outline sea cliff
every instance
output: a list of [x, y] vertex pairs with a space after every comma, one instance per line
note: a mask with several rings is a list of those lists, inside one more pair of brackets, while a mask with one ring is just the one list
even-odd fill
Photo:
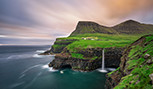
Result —
[[121, 58], [121, 62], [119, 67], [114, 71], [107, 74], [106, 87], [106, 89], [152, 89], [153, 87], [153, 35], [146, 35], [137, 40], [133, 43], [123, 52], [123, 56]]
[[105, 51], [105, 66], [108, 67], [115, 67], [115, 68], [119, 67], [121, 57], [124, 50], [125, 49], [133, 42], [143, 35], [149, 33], [153, 33], [153, 25], [146, 24], [140, 23], [136, 21], [130, 20], [128, 20], [112, 27], [103, 26], [98, 24], [94, 22], [86, 21], [79, 21], [77, 25], [75, 30], [71, 33], [69, 37], [61, 38], [57, 38], [50, 50], [46, 51], [40, 55], [45, 55], [56, 54], [54, 59], [51, 63], [50, 61], [49, 66], [55, 68], [53, 69], [58, 69], [66, 67], [70, 67], [74, 70], [87, 71], [91, 71], [101, 67], [101, 59], [102, 57], [101, 52], [104, 47]]

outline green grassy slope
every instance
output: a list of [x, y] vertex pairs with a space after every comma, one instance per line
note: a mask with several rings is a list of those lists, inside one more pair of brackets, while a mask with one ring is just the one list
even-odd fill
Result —
[[[88, 48], [96, 48], [98, 47], [103, 48], [118, 47], [124, 47], [130, 44], [140, 37], [142, 35], [119, 35], [103, 34], [97, 33], [93, 33], [91, 34], [81, 34], [73, 36], [72, 36], [65, 38], [57, 38], [59, 39], [55, 42], [58, 43], [66, 43], [65, 39], [66, 40], [73, 39], [77, 39], [77, 40], [66, 46], [64, 47], [70, 52], [72, 57], [77, 58], [85, 59], [82, 54], [77, 53], [81, 50], [84, 50]], [[57, 48], [61, 46], [62, 45], [56, 45], [58, 44], [52, 46], [55, 48]], [[92, 57], [94, 58], [90, 58], [92, 59], [96, 59], [96, 57]]]
[[[128, 56], [128, 58], [126, 62], [124, 70], [122, 70], [126, 75], [127, 73], [127, 75], [121, 78], [120, 83], [113, 89], [152, 89], [153, 87], [151, 83], [151, 79], [150, 79], [149, 75], [153, 73], [153, 59], [152, 61], [153, 55], [153, 35], [149, 36], [147, 36], [143, 42], [137, 45], [133, 45], [133, 46], [129, 48], [132, 48], [129, 53]], [[110, 77], [114, 72], [118, 71], [119, 74], [121, 69], [120, 66], [118, 69], [108, 74]], [[147, 56], [147, 57], [144, 56], [148, 55]], [[130, 74], [129, 72], [130, 70]]]

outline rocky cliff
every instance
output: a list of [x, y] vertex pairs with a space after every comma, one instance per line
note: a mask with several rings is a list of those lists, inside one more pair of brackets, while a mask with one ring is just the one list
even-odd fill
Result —
[[120, 67], [116, 70], [112, 72], [107, 74], [106, 87], [106, 89], [152, 89], [153, 87], [153, 35], [147, 35], [142, 37], [133, 43], [125, 50], [121, 59]]
[[[102, 63], [102, 48], [87, 48], [87, 49], [79, 51], [78, 53], [84, 55], [84, 58], [77, 58], [73, 57], [69, 51], [70, 50], [64, 49], [65, 50], [61, 53], [56, 55], [54, 60], [49, 64], [49, 66], [54, 68], [55, 69], [59, 69], [67, 67], [74, 69], [72, 70], [87, 71], [91, 71], [101, 67]], [[105, 48], [105, 66], [108, 67], [116, 67], [116, 69], [119, 65], [121, 56], [122, 56], [122, 51], [125, 49], [123, 48]], [[93, 59], [93, 56], [97, 58]]]

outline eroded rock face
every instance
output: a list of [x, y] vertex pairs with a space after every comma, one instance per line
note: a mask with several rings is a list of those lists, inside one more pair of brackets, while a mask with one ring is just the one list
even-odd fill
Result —
[[[72, 67], [73, 70], [87, 71], [91, 71], [101, 67], [102, 63], [102, 48], [88, 48], [84, 50], [81, 50], [77, 53], [83, 54], [81, 55], [85, 55], [83, 56], [89, 59], [84, 59], [72, 58], [68, 50], [64, 49], [63, 53], [58, 54], [56, 55], [54, 60], [49, 64], [49, 66], [54, 68], [55, 69], [59, 69], [65, 67], [63, 66], [68, 66], [68, 65]], [[116, 69], [119, 65], [121, 56], [122, 56], [122, 50], [123, 52], [124, 48], [106, 48], [105, 51], [105, 66], [108, 67], [116, 67]], [[89, 58], [94, 56], [98, 56], [97, 59], [92, 60], [92, 59]]]
[[99, 68], [101, 63], [100, 64], [100, 60], [86, 60], [74, 58], [68, 57], [64, 57], [56, 56], [54, 60], [49, 64], [49, 66], [55, 68], [53, 69], [58, 69], [65, 68], [67, 66], [72, 66], [70, 67], [74, 70], [85, 71], [91, 71], [95, 69]]

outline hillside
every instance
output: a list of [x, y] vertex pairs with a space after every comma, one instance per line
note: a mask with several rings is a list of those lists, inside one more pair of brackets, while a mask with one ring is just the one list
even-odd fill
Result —
[[83, 21], [79, 21], [79, 23], [78, 23], [76, 28], [72, 33], [70, 36], [74, 36], [80, 34], [91, 33], [95, 33], [110, 34], [142, 34], [153, 33], [153, 25], [140, 23], [136, 21], [132, 20], [128, 20], [112, 27], [108, 27], [100, 25], [94, 22]]
[[121, 62], [119, 68], [116, 70], [107, 74], [106, 89], [152, 89], [153, 87], [153, 35], [147, 35], [142, 37], [133, 43], [125, 50], [121, 59]]

